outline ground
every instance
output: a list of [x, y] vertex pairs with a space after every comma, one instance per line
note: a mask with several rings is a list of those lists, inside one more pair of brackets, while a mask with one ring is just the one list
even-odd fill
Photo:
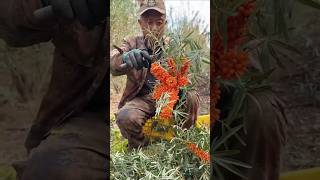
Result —
[[[0, 120], [1, 118], [0, 125], [1, 129], [0, 134], [1, 147], [0, 156], [0, 164], [8, 164], [15, 160], [21, 159], [26, 156], [26, 152], [23, 148], [23, 144], [29, 127], [31, 122], [30, 115], [28, 111], [21, 105], [20, 110], [8, 104], [2, 106], [0, 110]], [[15, 113], [7, 113], [15, 111]]]
[[320, 153], [319, 155], [320, 147], [320, 107], [317, 100], [314, 98], [309, 97], [308, 93], [303, 90], [302, 85], [305, 85], [305, 73], [301, 72], [296, 74], [291, 77], [287, 77], [283, 79], [279, 79], [274, 85], [275, 90], [277, 95], [278, 95], [285, 105], [285, 111], [288, 119], [287, 136], [287, 144], [284, 150], [282, 158], [283, 162], [283, 171], [315, 167], [320, 165]]

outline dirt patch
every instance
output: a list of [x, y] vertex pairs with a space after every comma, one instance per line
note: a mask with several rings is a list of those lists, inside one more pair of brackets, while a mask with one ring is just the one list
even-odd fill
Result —
[[7, 104], [1, 106], [0, 109], [0, 140], [1, 144], [0, 153], [0, 164], [9, 165], [13, 162], [19, 160], [25, 159], [28, 156], [24, 147], [24, 141], [28, 132], [31, 123], [33, 119], [33, 115], [30, 111], [30, 104], [11, 104], [7, 103]]
[[284, 150], [282, 158], [283, 162], [283, 171], [287, 171], [292, 170], [316, 167], [320, 165], [320, 153], [319, 155], [320, 147], [320, 107], [314, 99], [304, 91], [301, 85], [306, 83], [304, 78], [306, 73], [299, 71], [301, 72], [292, 77], [288, 77], [280, 80], [274, 84], [274, 88], [277, 94], [284, 103], [285, 107], [285, 111], [288, 119], [287, 136], [287, 144]]

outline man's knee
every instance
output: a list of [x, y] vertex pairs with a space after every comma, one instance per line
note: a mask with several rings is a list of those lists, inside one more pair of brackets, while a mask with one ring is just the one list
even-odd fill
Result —
[[73, 167], [71, 162], [67, 157], [63, 155], [59, 152], [51, 152], [47, 151], [49, 152], [38, 152], [32, 155], [31, 159], [29, 160], [27, 165], [23, 171], [21, 177], [22, 180], [41, 180], [45, 179], [50, 180], [54, 180], [58, 179], [61, 180], [65, 180], [82, 179], [82, 178], [79, 173], [78, 171], [77, 173], [76, 167]]
[[120, 110], [117, 115], [116, 119], [117, 119], [116, 121], [117, 125], [121, 128], [132, 127], [130, 126], [134, 125], [135, 120], [136, 121], [140, 118], [136, 111], [137, 110], [126, 109], [122, 109], [124, 110]]

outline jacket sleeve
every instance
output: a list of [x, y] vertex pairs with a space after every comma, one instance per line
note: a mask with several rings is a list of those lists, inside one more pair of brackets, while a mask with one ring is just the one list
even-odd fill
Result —
[[58, 23], [51, 21], [41, 22], [37, 22], [33, 15], [34, 11], [42, 7], [41, 0], [2, 0], [0, 3], [0, 37], [6, 41], [8, 45], [16, 47], [20, 47], [32, 45], [37, 43], [44, 42], [51, 40], [54, 28]]
[[135, 44], [134, 46], [135, 39], [133, 38], [128, 38], [130, 39], [125, 39], [123, 40], [123, 44], [119, 47], [118, 47], [119, 49], [116, 48], [111, 51], [110, 54], [110, 67], [111, 73], [113, 76], [117, 76], [124, 75], [128, 72], [124, 69], [120, 68], [120, 65], [123, 64], [122, 55], [125, 52], [127, 52], [134, 48]]

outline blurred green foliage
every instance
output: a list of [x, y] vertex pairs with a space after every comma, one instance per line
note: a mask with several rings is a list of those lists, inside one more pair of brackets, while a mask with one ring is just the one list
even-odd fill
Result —
[[13, 167], [9, 166], [1, 166], [0, 164], [0, 180], [16, 180], [16, 173]]
[[112, 48], [113, 45], [117, 45], [121, 44], [123, 39], [126, 37], [137, 35], [139, 33], [139, 29], [137, 13], [137, 7], [135, 3], [135, 1], [131, 0], [111, 0], [110, 3], [110, 10], [111, 8], [110, 17], [110, 47]]
[[210, 176], [210, 164], [204, 163], [187, 148], [186, 143], [187, 141], [195, 142], [202, 149], [209, 152], [209, 137], [210, 135], [208, 129], [192, 128], [186, 132], [178, 128], [176, 132], [178, 138], [171, 139], [171, 142], [165, 141], [161, 141], [152, 144], [145, 148], [123, 153], [121, 152], [116, 152], [111, 154], [111, 179], [124, 179], [128, 178], [133, 179], [180, 179], [190, 179], [209, 180]]

